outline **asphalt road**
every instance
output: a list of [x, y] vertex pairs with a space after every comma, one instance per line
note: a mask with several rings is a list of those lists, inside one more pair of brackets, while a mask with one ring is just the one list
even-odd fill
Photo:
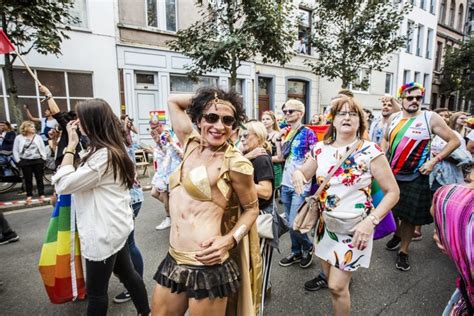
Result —
[[[437, 248], [431, 239], [432, 225], [423, 228], [424, 240], [412, 244], [410, 260], [413, 268], [408, 272], [400, 272], [394, 268], [395, 253], [384, 250], [385, 240], [376, 241], [370, 269], [361, 269], [355, 273], [351, 287], [352, 315], [440, 315], [455, 287], [456, 272], [452, 263]], [[0, 246], [0, 279], [5, 283], [0, 288], [0, 315], [85, 315], [86, 302], [73, 302], [56, 306], [49, 302], [37, 268], [40, 250], [51, 211], [49, 207], [6, 213], [6, 218], [21, 237], [19, 242]], [[306, 292], [303, 287], [304, 282], [315, 276], [319, 268], [315, 260], [311, 268], [304, 270], [296, 266], [281, 268], [277, 262], [286, 254], [289, 247], [289, 236], [285, 235], [280, 246], [282, 253], [274, 252], [272, 272], [272, 291], [271, 296], [265, 308], [265, 315], [331, 315], [331, 303], [328, 291]], [[165, 256], [168, 246], [168, 231], [156, 231], [154, 227], [165, 217], [161, 204], [146, 193], [146, 199], [138, 217], [136, 227], [136, 239], [144, 257], [145, 265], [144, 278], [150, 297], [155, 284], [152, 278], [160, 262]], [[131, 302], [119, 305], [112, 302], [112, 297], [121, 291], [122, 287], [116, 278], [112, 277], [109, 287], [109, 315], [137, 315]]]

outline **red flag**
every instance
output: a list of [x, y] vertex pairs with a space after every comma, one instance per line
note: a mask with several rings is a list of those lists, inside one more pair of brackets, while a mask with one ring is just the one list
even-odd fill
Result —
[[6, 35], [2, 29], [0, 29], [0, 54], [6, 54], [16, 50], [15, 49], [15, 48]]

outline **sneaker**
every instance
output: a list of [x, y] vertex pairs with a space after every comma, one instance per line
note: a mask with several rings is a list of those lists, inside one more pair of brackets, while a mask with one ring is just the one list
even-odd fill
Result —
[[413, 237], [412, 236], [412, 241], [418, 241], [422, 240], [423, 236], [421, 232], [415, 231]]
[[328, 286], [327, 280], [320, 274], [315, 278], [309, 281], [305, 282], [304, 287], [307, 291], [317, 291], [324, 288], [327, 288]]
[[396, 250], [400, 247], [401, 243], [401, 238], [395, 235], [393, 235], [392, 239], [389, 240], [386, 244], [386, 249], [392, 251]]
[[291, 252], [288, 256], [280, 260], [279, 265], [285, 267], [292, 265], [292, 264], [300, 262], [302, 258], [302, 255], [300, 254], [296, 255], [292, 253]]
[[309, 267], [311, 264], [313, 260], [313, 248], [310, 248], [312, 249], [308, 251], [304, 251], [299, 266], [304, 269]]
[[404, 252], [399, 252], [397, 256], [396, 267], [398, 269], [402, 271], [407, 271], [411, 269], [408, 259], [408, 254], [402, 253]]
[[168, 228], [171, 227], [171, 221], [170, 217], [166, 217], [159, 225], [154, 228], [157, 230], [163, 230]]
[[118, 304], [127, 302], [131, 300], [131, 297], [127, 290], [123, 292], [114, 297], [113, 301]]
[[14, 232], [12, 232], [8, 234], [3, 236], [0, 240], [0, 245], [2, 245], [18, 241], [21, 238]]

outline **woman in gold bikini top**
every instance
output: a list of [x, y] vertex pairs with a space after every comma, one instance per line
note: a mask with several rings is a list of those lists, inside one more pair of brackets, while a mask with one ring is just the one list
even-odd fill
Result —
[[[153, 306], [152, 311], [154, 315], [183, 314], [188, 307], [191, 313], [225, 315], [228, 298], [234, 296], [239, 286], [246, 289], [257, 288], [258, 280], [246, 282], [250, 272], [258, 276], [259, 264], [258, 259], [246, 257], [247, 265], [241, 262], [237, 265], [235, 261], [229, 257], [229, 251], [235, 247], [248, 249], [251, 244], [245, 236], [250, 232], [249, 237], [253, 238], [254, 223], [259, 212], [252, 165], [228, 140], [233, 129], [241, 123], [245, 117], [240, 96], [233, 92], [227, 93], [215, 88], [206, 88], [198, 91], [197, 96], [181, 95], [171, 95], [168, 101], [169, 112], [173, 129], [180, 141], [184, 146], [184, 157], [181, 164], [170, 177], [170, 199], [169, 204], [171, 220], [170, 243], [169, 253], [158, 269], [155, 279], [158, 283], [153, 296]], [[259, 298], [247, 295], [239, 298], [239, 315], [254, 315]], [[229, 226], [228, 211], [235, 201], [243, 207], [242, 213], [235, 217]]]

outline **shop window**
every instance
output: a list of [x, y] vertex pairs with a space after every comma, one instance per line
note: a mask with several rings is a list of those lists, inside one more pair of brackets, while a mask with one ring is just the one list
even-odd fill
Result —
[[191, 93], [195, 93], [199, 88], [204, 87], [217, 87], [218, 78], [212, 77], [199, 77], [197, 81], [194, 81], [188, 77], [184, 75], [170, 75], [170, 91], [172, 92]]

